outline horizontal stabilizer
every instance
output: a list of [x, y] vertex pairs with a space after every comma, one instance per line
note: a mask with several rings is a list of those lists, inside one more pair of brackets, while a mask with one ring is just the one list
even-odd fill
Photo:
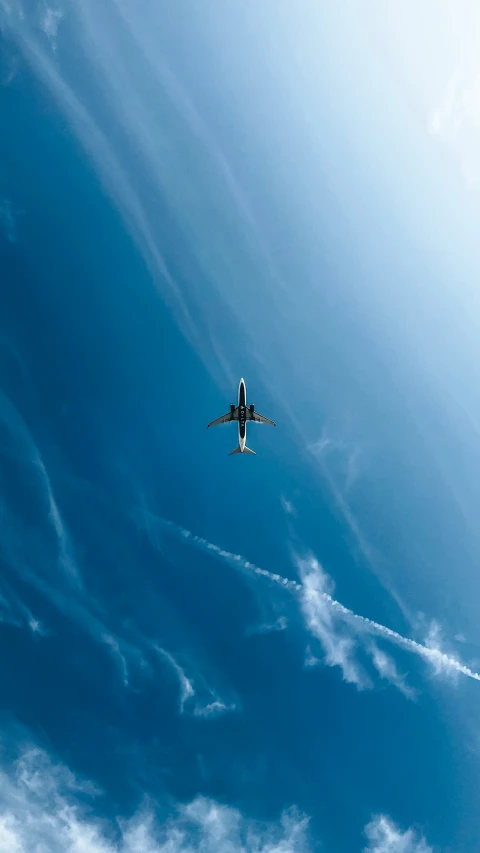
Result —
[[243, 452], [241, 449], [239, 445], [237, 448], [228, 454], [229, 455], [233, 455], [241, 453], [245, 453], [253, 455], [256, 455], [255, 451], [253, 451], [246, 446], [244, 447]]

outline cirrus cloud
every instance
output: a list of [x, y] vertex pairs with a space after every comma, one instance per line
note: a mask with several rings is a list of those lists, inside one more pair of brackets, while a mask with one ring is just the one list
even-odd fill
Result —
[[64, 766], [53, 763], [45, 752], [35, 747], [24, 749], [13, 764], [7, 767], [0, 765], [0, 849], [5, 853], [111, 853], [205, 853], [214, 849], [218, 853], [286, 853], [294, 849], [298, 853], [308, 853], [308, 819], [294, 810], [284, 812], [279, 821], [272, 823], [259, 823], [246, 817], [238, 810], [198, 795], [191, 802], [174, 806], [167, 814], [156, 804], [147, 800], [133, 816], [120, 817], [112, 821], [96, 816], [94, 806], [101, 807], [101, 794], [92, 784], [80, 781]]

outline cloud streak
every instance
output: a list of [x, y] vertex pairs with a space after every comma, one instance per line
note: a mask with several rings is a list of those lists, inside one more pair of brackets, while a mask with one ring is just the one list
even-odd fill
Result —
[[[429, 647], [403, 635], [369, 618], [358, 614], [346, 607], [323, 588], [316, 588], [315, 592], [320, 606], [340, 616], [345, 623], [353, 627], [357, 632], [382, 638], [405, 650], [417, 655], [434, 667], [437, 671], [441, 669], [463, 675], [473, 680], [480, 681], [480, 674], [471, 669], [456, 658], [436, 648]], [[246, 559], [241, 555], [230, 552], [166, 519], [156, 518], [156, 522], [182, 540], [190, 543], [205, 552], [212, 554], [241, 571], [261, 577], [302, 598], [309, 591], [304, 584], [259, 567]], [[312, 557], [312, 571], [319, 571], [319, 563]]]
[[[34, 531], [26, 537], [22, 511], [4, 499], [0, 506], [5, 534], [1, 541], [0, 556], [8, 570], [26, 584], [37, 591], [65, 617], [75, 623], [92, 638], [107, 648], [118, 666], [124, 685], [129, 683], [127, 657], [138, 661], [140, 657], [138, 645], [120, 639], [106, 623], [92, 595], [86, 589], [75, 556], [74, 549], [68, 529], [62, 517], [47, 468], [34, 437], [21, 414], [6, 395], [0, 390], [0, 423], [1, 431], [0, 462], [15, 463], [16, 476], [21, 482], [23, 498], [39, 518]], [[2, 577], [0, 584], [0, 612], [5, 601], [5, 622], [27, 626], [35, 636], [47, 634], [40, 622], [14, 590], [13, 583]], [[52, 548], [52, 532], [55, 537]]]
[[[76, 587], [81, 588], [82, 584], [81, 576], [74, 557], [72, 544], [55, 498], [50, 479], [44, 461], [32, 435], [25, 421], [18, 410], [4, 393], [0, 390], [0, 422], [4, 428], [4, 432], [9, 438], [5, 444], [0, 448], [0, 453], [14, 459], [31, 468], [33, 472], [37, 474], [35, 485], [40, 493], [39, 502], [46, 504], [48, 515], [57, 539], [59, 563], [70, 583]], [[33, 477], [30, 485], [34, 491]]]
[[[244, 315], [250, 295], [248, 281], [258, 274], [269, 278], [276, 290], [284, 286], [262, 228], [241, 183], [210, 125], [196, 105], [154, 34], [161, 22], [152, 5], [147, 15], [138, 15], [136, 3], [109, 2], [107, 12], [95, 2], [75, 0], [69, 4], [68, 25], [75, 30], [75, 42], [82, 52], [85, 69], [79, 81], [57, 56], [55, 49], [60, 14], [43, 3], [40, 23], [26, 0], [11, 5], [10, 0], [0, 0], [0, 24], [15, 42], [27, 63], [51, 93], [97, 170], [104, 187], [118, 207], [127, 229], [139, 248], [156, 285], [171, 308], [183, 333], [196, 347], [201, 357], [224, 376], [230, 373], [229, 361], [214, 331], [211, 315], [205, 308], [213, 298], [225, 317]], [[191, 277], [187, 301], [184, 279], [170, 273], [170, 248], [157, 224], [167, 208], [171, 222], [179, 224], [188, 235], [191, 255], [199, 275]], [[185, 171], [185, 152], [194, 142], [201, 168]], [[240, 247], [252, 275], [245, 276], [234, 259]], [[95, 83], [95, 98], [91, 98], [83, 80], [90, 76]], [[215, 247], [211, 246], [211, 233], [218, 233]], [[251, 344], [255, 346], [255, 334], [247, 329]], [[132, 181], [131, 175], [136, 171], [143, 180]], [[225, 289], [225, 279], [233, 282], [232, 288]]]
[[60, 24], [63, 18], [63, 13], [59, 7], [55, 8], [51, 5], [47, 4], [46, 0], [42, 0], [43, 7], [42, 11], [40, 24], [43, 31], [49, 42], [53, 52], [55, 53], [57, 48], [57, 38]]
[[368, 648], [372, 661], [380, 677], [393, 685], [409, 699], [414, 700], [417, 698], [417, 692], [407, 684], [405, 676], [399, 673], [395, 663], [392, 658], [379, 648], [373, 641]]
[[154, 644], [153, 648], [157, 654], [166, 660], [175, 673], [179, 684], [179, 710], [182, 715], [191, 707], [190, 713], [194, 716], [202, 718], [214, 717], [227, 712], [236, 710], [235, 702], [228, 703], [221, 700], [218, 695], [205, 684], [205, 680], [199, 674], [195, 677], [189, 677], [172, 654], [163, 648]]
[[194, 697], [195, 693], [192, 682], [187, 677], [183, 669], [179, 665], [173, 656], [167, 651], [161, 647], [155, 646], [156, 652], [167, 661], [176, 674], [180, 688], [180, 692], [179, 705], [180, 713], [184, 713], [185, 704], [188, 700]]
[[[35, 32], [37, 22], [23, 6], [0, 0], [0, 24], [15, 41], [28, 64], [52, 93], [84, 148], [97, 167], [101, 181], [118, 205], [127, 228], [139, 247], [156, 282], [160, 286], [175, 312], [184, 333], [191, 338], [195, 328], [178, 285], [172, 277], [159, 247], [150, 221], [137, 189], [129, 178], [129, 172], [110, 143], [108, 131], [104, 131], [100, 122], [61, 73], [52, 55], [52, 36], [55, 42], [60, 19], [55, 10], [44, 7], [40, 26], [49, 41], [49, 49], [45, 48]], [[125, 111], [120, 98], [118, 107], [121, 112]]]
[[[135, 667], [144, 674], [153, 650], [164, 657], [175, 672], [180, 686], [180, 713], [187, 709], [196, 717], [211, 718], [236, 709], [238, 704], [230, 697], [226, 700], [208, 685], [194, 667], [194, 679], [188, 676], [170, 653], [156, 646], [149, 630], [133, 624], [125, 624], [115, 611], [115, 607], [83, 579], [76, 560], [74, 547], [55, 495], [50, 475], [34, 436], [21, 414], [6, 395], [0, 390], [0, 461], [9, 473], [8, 465], [15, 464], [14, 473], [22, 488], [22, 503], [18, 507], [10, 501], [0, 500], [4, 533], [0, 545], [0, 557], [11, 576], [11, 582], [2, 574], [0, 581], [0, 621], [19, 627], [28, 627], [34, 636], [40, 637], [48, 632], [15, 591], [15, 578], [39, 593], [65, 618], [77, 626], [108, 652], [116, 667], [124, 687], [130, 686], [130, 670]], [[26, 501], [35, 517], [35, 536], [25, 534], [24, 507]]]
[[296, 517], [297, 514], [296, 509], [292, 501], [288, 500], [285, 496], [281, 495], [281, 504], [284, 511], [286, 515]]

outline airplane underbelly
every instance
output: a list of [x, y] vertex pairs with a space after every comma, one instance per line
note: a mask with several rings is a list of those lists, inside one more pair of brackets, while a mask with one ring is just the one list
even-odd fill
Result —
[[239, 411], [239, 435], [241, 439], [244, 439], [246, 434], [246, 410], [243, 406]]

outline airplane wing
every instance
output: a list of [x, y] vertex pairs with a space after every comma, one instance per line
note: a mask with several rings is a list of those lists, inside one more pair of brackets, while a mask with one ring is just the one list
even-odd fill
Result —
[[230, 411], [224, 415], [211, 422], [207, 426], [207, 428], [217, 425], [233, 421], [238, 420], [238, 407], [232, 412]]
[[259, 413], [255, 411], [252, 412], [248, 409], [248, 419], [259, 423], [263, 423], [275, 426], [276, 425], [274, 421], [267, 418]]

